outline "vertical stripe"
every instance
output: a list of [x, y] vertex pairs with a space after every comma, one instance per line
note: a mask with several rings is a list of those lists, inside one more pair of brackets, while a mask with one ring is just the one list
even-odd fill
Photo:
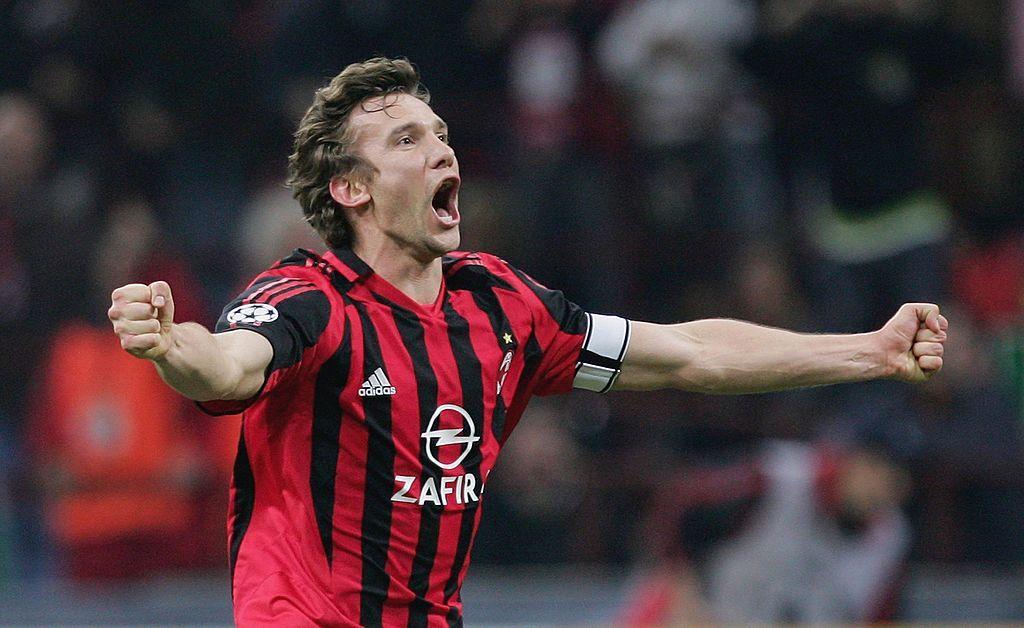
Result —
[[[469, 322], [458, 313], [452, 305], [450, 299], [445, 299], [443, 306], [445, 317], [449, 330], [449, 339], [459, 373], [459, 377], [462, 387], [463, 408], [480, 423], [481, 436], [483, 435], [484, 405], [483, 374], [480, 361], [472, 345], [470, 335]], [[462, 514], [456, 551], [444, 589], [444, 599], [446, 603], [458, 592], [461, 582], [460, 576], [472, 543], [478, 507], [471, 507], [467, 504]], [[476, 475], [479, 484], [482, 484], [480, 468], [482, 457], [482, 440], [463, 461], [463, 467], [466, 473]]]
[[[474, 292], [473, 297], [478, 308], [487, 315], [501, 355], [503, 356], [508, 347], [504, 342], [503, 334], [512, 332], [511, 324], [508, 320], [497, 296], [492, 289], [485, 292]], [[492, 433], [498, 443], [502, 442], [506, 413], [506, 408], [503, 396], [497, 393], [491, 425]], [[502, 377], [499, 372], [496, 377]]]
[[[368, 434], [367, 457], [361, 537], [362, 565], [360, 619], [361, 625], [380, 625], [389, 585], [386, 569], [392, 519], [391, 489], [393, 485], [395, 448], [391, 436], [391, 401], [389, 396], [362, 397], [365, 419], [365, 428]], [[368, 378], [384, 362], [377, 332], [364, 304], [355, 301], [355, 307], [362, 322], [364, 347], [363, 377]]]
[[342, 339], [337, 351], [321, 367], [315, 384], [314, 397], [310, 483], [314, 514], [329, 570], [333, 560], [333, 520], [342, 412], [340, 401], [341, 390], [345, 387], [349, 374], [351, 354], [350, 325], [345, 325]]
[[255, 481], [247, 451], [245, 440], [244, 420], [243, 420], [233, 472], [232, 485], [233, 490], [231, 532], [229, 559], [230, 572], [232, 581], [232, 596], [235, 569], [242, 540], [249, 525], [253, 513], [255, 494]]
[[[392, 303], [387, 303], [392, 309], [396, 326], [411, 359], [417, 388], [419, 420], [419, 434], [426, 431], [432, 414], [439, 404], [437, 379], [426, 345], [424, 327], [415, 314]], [[420, 522], [415, 554], [409, 577], [408, 586], [416, 598], [410, 603], [408, 623], [409, 627], [426, 627], [430, 605], [427, 599], [430, 574], [432, 570], [437, 549], [443, 506], [423, 503], [420, 508]], [[440, 471], [428, 459], [425, 447], [420, 447], [420, 461], [422, 468], [419, 486], [423, 487], [428, 478], [432, 478], [435, 485], [440, 486]]]

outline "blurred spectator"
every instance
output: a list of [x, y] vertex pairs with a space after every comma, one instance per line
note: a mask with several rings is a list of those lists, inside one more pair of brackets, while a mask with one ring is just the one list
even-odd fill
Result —
[[617, 311], [623, 303], [625, 285], [622, 266], [607, 252], [617, 246], [613, 236], [619, 231], [622, 215], [616, 211], [620, 201], [607, 159], [617, 148], [617, 119], [590, 60], [587, 25], [600, 10], [599, 5], [573, 0], [532, 0], [521, 4], [487, 1], [479, 3], [470, 24], [485, 31], [476, 37], [482, 46], [499, 47], [507, 54], [511, 184], [513, 188], [512, 226], [516, 245], [513, 259], [542, 281], [565, 291], [583, 306], [600, 311]]
[[[780, 441], [768, 444], [757, 458], [729, 466], [685, 473], [675, 482], [665, 484], [647, 517], [646, 531], [653, 551], [667, 552], [639, 585], [622, 621], [631, 625], [679, 624], [710, 620], [728, 623], [820, 623], [878, 621], [892, 616], [895, 590], [909, 544], [910, 526], [899, 509], [908, 492], [909, 475], [884, 450], [869, 442], [840, 449], [833, 446]], [[691, 528], [701, 521], [710, 522], [711, 538], [686, 534], [684, 538], [700, 540], [676, 546], [680, 524]], [[691, 575], [696, 568], [703, 585]]]
[[[204, 460], [198, 410], [163, 384], [152, 367], [123, 353], [104, 321], [96, 317], [64, 323], [56, 330], [35, 390], [33, 409], [25, 429], [33, 457], [34, 476], [42, 496], [45, 526], [58, 550], [61, 573], [78, 578], [138, 576], [181, 567], [193, 568], [217, 562], [221, 551], [211, 554], [210, 530], [199, 517], [200, 497], [211, 479], [210, 463]], [[172, 250], [160, 239], [152, 208], [140, 199], [131, 198], [113, 207], [93, 264], [91, 293], [105, 297], [112, 288], [134, 277], [153, 282], [157, 277], [174, 283], [175, 301], [183, 320], [204, 320], [195, 284]], [[91, 302], [102, 313], [100, 297]]]
[[786, 169], [792, 181], [799, 215], [806, 216], [807, 238], [816, 251], [811, 269], [813, 305], [822, 325], [835, 332], [879, 326], [885, 305], [899, 299], [937, 300], [945, 293], [945, 256], [950, 226], [948, 209], [929, 184], [925, 171], [922, 122], [931, 95], [949, 85], [965, 67], [965, 40], [933, 15], [930, 2], [914, 0], [854, 0], [841, 2], [773, 0], [766, 5], [766, 31], [747, 56], [751, 65], [775, 98]]
[[[297, 247], [317, 251], [323, 250], [324, 244], [303, 217], [302, 210], [283, 183], [271, 182], [256, 192], [240, 216], [234, 236], [234, 248], [239, 262], [237, 276], [251, 278], [275, 262], [286, 257]], [[236, 286], [239, 290], [245, 286]]]
[[[769, 193], [772, 186], [764, 147], [768, 124], [764, 113], [749, 96], [744, 74], [734, 58], [733, 50], [752, 38], [756, 15], [752, 4], [740, 0], [645, 0], [622, 4], [606, 24], [598, 42], [597, 54], [602, 70], [622, 92], [638, 154], [639, 198], [631, 199], [630, 226], [647, 229], [648, 237], [663, 238], [672, 245], [648, 249], [643, 271], [652, 291], [686, 288], [692, 281], [719, 275], [733, 249], [737, 236], [754, 235], [760, 239], [771, 238], [779, 202]], [[678, 314], [664, 309], [651, 314], [660, 317]]]
[[18, 418], [33, 363], [54, 324], [68, 308], [67, 303], [85, 296], [83, 282], [74, 280], [80, 259], [87, 254], [91, 212], [90, 183], [76, 176], [72, 163], [56, 163], [54, 147], [61, 139], [53, 136], [43, 110], [24, 93], [10, 92], [0, 94], [0, 192], [0, 292], [4, 305], [0, 314], [0, 341], [6, 349], [0, 355], [0, 378], [6, 393], [0, 397], [0, 414]]
[[[886, 321], [888, 304], [901, 301], [943, 302], [947, 295], [949, 251], [952, 225], [949, 209], [928, 175], [925, 123], [936, 96], [964, 77], [974, 59], [971, 41], [943, 21], [930, 0], [769, 0], [764, 6], [763, 31], [744, 56], [770, 97], [776, 115], [778, 150], [802, 232], [799, 239], [807, 244], [802, 265], [816, 328], [838, 332], [876, 328]], [[872, 424], [889, 424], [912, 439], [921, 419], [905, 388], [883, 382], [820, 392], [829, 424], [826, 431], [845, 434]]]

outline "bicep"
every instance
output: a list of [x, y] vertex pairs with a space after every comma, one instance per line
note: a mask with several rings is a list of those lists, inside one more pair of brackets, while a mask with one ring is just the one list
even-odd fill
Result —
[[698, 358], [698, 338], [688, 330], [686, 323], [669, 325], [632, 321], [630, 341], [623, 359], [621, 373], [615, 383], [614, 390], [649, 390], [673, 387], [680, 387], [680, 374]]
[[274, 351], [270, 341], [260, 333], [245, 329], [236, 329], [215, 334], [214, 337], [231, 370], [237, 383], [229, 398], [241, 400], [248, 399], [257, 394], [263, 386], [266, 372], [273, 358]]

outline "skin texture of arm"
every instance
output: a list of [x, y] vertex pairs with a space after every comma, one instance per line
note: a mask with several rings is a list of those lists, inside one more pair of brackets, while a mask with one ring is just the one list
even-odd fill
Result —
[[166, 282], [159, 281], [149, 285], [130, 284], [114, 290], [108, 315], [124, 349], [136, 357], [151, 360], [166, 383], [185, 396], [196, 401], [207, 401], [217, 399], [248, 399], [257, 393], [263, 385], [265, 371], [274, 354], [270, 341], [259, 334], [248, 330], [236, 330], [214, 335], [197, 323], [174, 324], [173, 319], [174, 311], [170, 288]]
[[716, 394], [735, 394], [765, 392], [792, 388], [887, 378], [911, 382], [924, 381], [940, 369], [948, 323], [934, 304], [912, 303], [903, 305], [894, 317], [878, 331], [851, 335], [825, 335], [803, 334], [733, 320], [713, 319], [668, 325], [634, 322], [621, 373], [615, 385], [616, 390], [644, 390], [668, 388]]

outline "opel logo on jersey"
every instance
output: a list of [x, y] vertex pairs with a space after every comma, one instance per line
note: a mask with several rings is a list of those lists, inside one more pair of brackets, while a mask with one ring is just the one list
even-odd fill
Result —
[[[459, 406], [452, 404], [444, 404], [436, 409], [428, 423], [427, 429], [421, 435], [425, 440], [425, 447], [428, 458], [442, 469], [449, 470], [458, 466], [472, 450], [473, 443], [481, 439], [475, 435], [475, 425], [468, 412]], [[452, 447], [464, 448], [451, 462], [442, 462], [442, 459], [451, 459], [455, 451]], [[443, 428], [442, 425], [458, 424], [458, 427]], [[464, 434], [468, 427], [468, 435]]]
[[251, 324], [257, 324], [273, 322], [278, 319], [279, 313], [277, 309], [271, 305], [256, 303], [251, 304], [244, 304], [236, 307], [227, 314], [227, 321], [232, 324], [242, 323]]

